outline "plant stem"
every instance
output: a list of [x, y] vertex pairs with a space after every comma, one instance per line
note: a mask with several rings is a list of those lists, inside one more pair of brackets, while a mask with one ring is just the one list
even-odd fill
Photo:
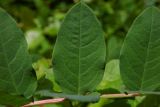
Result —
[[[29, 104], [22, 106], [23, 107], [31, 107], [37, 105], [41, 106], [39, 107], [44, 107], [45, 104], [50, 104], [59, 103], [65, 101], [65, 98], [57, 98], [55, 99], [50, 99], [38, 101], [33, 102]], [[132, 93], [128, 94], [104, 94], [100, 96], [100, 98], [104, 98], [108, 99], [115, 98], [126, 98], [130, 97], [141, 96], [141, 94], [139, 93]]]
[[131, 97], [140, 96], [142, 94], [136, 93], [133, 93], [129, 94], [106, 94], [99, 96], [102, 98], [108, 98], [106, 99], [115, 98], [126, 98]]
[[43, 105], [48, 104], [52, 104], [62, 102], [66, 99], [64, 98], [58, 98], [56, 99], [50, 99], [38, 101], [33, 102], [23, 106], [21, 107], [28, 107], [35, 106], [38, 105], [36, 106], [40, 105], [38, 106], [43, 107]]

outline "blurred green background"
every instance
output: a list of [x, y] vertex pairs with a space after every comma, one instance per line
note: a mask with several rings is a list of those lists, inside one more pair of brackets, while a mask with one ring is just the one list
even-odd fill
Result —
[[[58, 31], [63, 20], [67, 12], [78, 0], [0, 0], [0, 7], [4, 9], [17, 21], [18, 25], [23, 31], [27, 40], [30, 52], [33, 57], [33, 65], [39, 80], [40, 87], [38, 89], [52, 88], [51, 89], [59, 92], [61, 91], [58, 85], [54, 80], [54, 75], [51, 68], [52, 66], [51, 62], [52, 54]], [[101, 23], [104, 31], [104, 35], [106, 40], [107, 53], [107, 61], [105, 73], [104, 78], [100, 84], [97, 88], [98, 91], [102, 93], [117, 93], [124, 92], [125, 88], [121, 80], [119, 72], [119, 60], [118, 60], [121, 47], [122, 44], [127, 32], [133, 21], [139, 13], [143, 11], [146, 7], [152, 4], [156, 5], [158, 8], [160, 5], [160, 0], [84, 0], [94, 11], [96, 15]], [[102, 99], [97, 103], [78, 103], [67, 101], [61, 104], [46, 105], [46, 107], [73, 107], [71, 106], [80, 107], [160, 107], [160, 96], [149, 96], [147, 97], [139, 97], [128, 99], [109, 99], [111, 100]], [[51, 82], [52, 85], [46, 84], [46, 80]]]

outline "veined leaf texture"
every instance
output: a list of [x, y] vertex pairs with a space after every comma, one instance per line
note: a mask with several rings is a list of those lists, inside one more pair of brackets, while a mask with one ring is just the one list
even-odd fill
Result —
[[121, 53], [120, 60], [120, 65], [121, 75], [124, 82], [127, 88], [131, 91], [149, 92], [151, 92], [157, 90], [160, 86], [160, 11], [158, 8], [154, 7], [149, 7], [146, 9], [137, 17], [129, 31], [125, 40], [124, 43]]
[[27, 44], [25, 40], [24, 36], [21, 30], [18, 28], [16, 23], [4, 10], [0, 9], [0, 90], [13, 95], [25, 95], [23, 96], [28, 97], [32, 96], [33, 92], [35, 91], [37, 82], [36, 81], [36, 77], [32, 71], [32, 66], [31, 59], [27, 51]]
[[105, 41], [103, 33], [103, 31], [100, 24], [92, 11], [87, 5], [82, 2], [81, 2], [77, 4], [68, 12], [68, 13], [64, 20], [64, 21], [61, 26], [54, 49], [53, 56], [53, 66], [56, 79], [65, 93], [72, 94], [83, 94], [87, 92], [93, 91], [102, 79], [104, 73], [106, 52]]

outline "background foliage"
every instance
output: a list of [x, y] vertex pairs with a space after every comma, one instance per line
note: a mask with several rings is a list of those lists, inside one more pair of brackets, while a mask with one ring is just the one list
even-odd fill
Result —
[[[33, 65], [36, 71], [37, 77], [39, 80], [40, 87], [38, 89], [42, 89], [49, 88], [55, 91], [61, 92], [61, 90], [54, 80], [54, 76], [51, 67], [51, 62], [52, 52], [56, 38], [57, 33], [59, 29], [61, 23], [66, 13], [78, 0], [0, 0], [0, 7], [4, 8], [6, 11], [14, 17], [24, 32], [29, 46], [29, 50], [33, 57]], [[158, 7], [160, 6], [160, 0], [84, 0], [94, 11], [97, 16], [102, 24], [105, 35], [107, 50], [107, 61], [105, 73], [103, 80], [97, 88], [97, 90], [106, 93], [118, 93], [122, 92], [125, 88], [121, 80], [119, 72], [119, 53], [125, 36], [130, 26], [135, 18], [144, 8], [153, 3]], [[159, 100], [160, 102], [160, 97], [152, 95], [147, 97], [138, 97], [130, 99], [102, 99], [97, 103], [83, 103], [71, 102], [77, 107], [136, 107], [159, 107], [160, 105]], [[47, 105], [45, 107], [70, 107], [71, 105], [69, 100], [61, 104]], [[46, 85], [46, 81], [50, 81], [51, 84]]]

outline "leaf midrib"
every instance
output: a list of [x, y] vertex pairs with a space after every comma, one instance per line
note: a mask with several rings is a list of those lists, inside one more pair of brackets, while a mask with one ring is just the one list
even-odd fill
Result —
[[80, 65], [81, 61], [80, 63], [81, 51], [81, 11], [82, 3], [80, 1], [80, 10], [79, 19], [80, 17], [79, 24], [79, 46], [78, 53], [78, 57], [79, 65], [78, 63], [79, 68], [78, 75], [78, 85], [77, 94], [80, 94], [80, 72], [81, 68], [80, 70]]

